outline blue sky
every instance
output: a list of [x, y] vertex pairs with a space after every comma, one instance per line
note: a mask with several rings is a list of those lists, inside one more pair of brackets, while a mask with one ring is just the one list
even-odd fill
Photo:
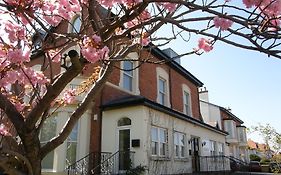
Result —
[[[234, 114], [245, 122], [245, 126], [250, 127], [259, 123], [264, 124], [268, 123], [280, 132], [281, 132], [281, 123], [280, 119], [281, 111], [281, 60], [271, 57], [270, 58], [263, 54], [255, 52], [240, 49], [221, 43], [216, 43], [214, 50], [199, 56], [193, 55], [182, 58], [182, 66], [184, 67], [199, 79], [202, 81], [209, 91], [209, 98], [210, 102], [224, 107], [229, 107], [232, 109], [232, 113]], [[183, 45], [174, 43], [172, 48], [176, 51], [181, 52]], [[255, 134], [252, 134], [248, 136], [256, 141], [262, 142], [262, 139]]]
[[[259, 123], [264, 124], [268, 123], [281, 133], [281, 60], [273, 57], [267, 57], [267, 55], [257, 52], [245, 50], [219, 42], [217, 42], [211, 52], [198, 56], [196, 55], [186, 56], [181, 59], [183, 68], [184, 67], [201, 81], [202, 81], [209, 92], [209, 101], [220, 106], [232, 108], [232, 113], [244, 121], [245, 126], [250, 127]], [[191, 48], [197, 47], [197, 41], [199, 36], [192, 35], [191, 39], [188, 43], [183, 41], [180, 39], [173, 41], [165, 47], [170, 47], [175, 51], [180, 54], [190, 51]], [[263, 142], [262, 138], [256, 133], [248, 134], [248, 137], [258, 142]], [[161, 29], [157, 35], [164, 36], [168, 35], [167, 26], [166, 26]], [[234, 5], [242, 7], [243, 6], [241, 1], [231, 1]], [[200, 24], [192, 24], [188, 27], [196, 25], [195, 28], [199, 28]], [[238, 13], [241, 15], [243, 14], [235, 11], [234, 15]]]
[[[232, 113], [244, 121], [247, 128], [258, 124], [259, 123], [264, 124], [268, 123], [281, 133], [281, 60], [261, 53], [238, 48], [222, 43], [217, 42], [211, 52], [203, 54], [199, 56], [195, 55], [185, 56], [181, 59], [182, 66], [204, 83], [204, 86], [209, 90], [209, 101], [223, 107], [229, 107], [232, 109]], [[182, 53], [190, 47], [190, 44], [180, 40], [177, 40], [166, 46], [171, 48], [178, 53]], [[263, 142], [263, 140], [257, 133], [248, 134], [248, 137], [258, 142]], [[191, 43], [196, 47], [196, 43], [192, 42]]]

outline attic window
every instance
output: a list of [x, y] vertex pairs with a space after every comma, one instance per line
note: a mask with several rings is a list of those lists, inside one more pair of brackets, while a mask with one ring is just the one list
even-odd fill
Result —
[[122, 119], [118, 120], [118, 126], [124, 126], [131, 125], [131, 120], [129, 118], [125, 117], [126, 118], [120, 118]]
[[80, 16], [76, 16], [73, 21], [72, 24], [71, 34], [72, 33], [79, 33], [81, 29], [81, 24], [82, 20], [81, 22], [81, 16], [79, 15]]

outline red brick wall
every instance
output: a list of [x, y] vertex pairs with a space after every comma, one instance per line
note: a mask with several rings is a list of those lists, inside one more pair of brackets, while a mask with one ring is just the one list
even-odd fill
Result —
[[234, 119], [232, 119], [234, 118], [225, 112], [226, 111], [220, 110], [220, 113], [222, 118], [221, 123], [222, 121], [222, 128], [224, 131], [224, 120], [234, 120], [236, 124], [236, 126], [240, 126], [242, 124], [240, 122]]

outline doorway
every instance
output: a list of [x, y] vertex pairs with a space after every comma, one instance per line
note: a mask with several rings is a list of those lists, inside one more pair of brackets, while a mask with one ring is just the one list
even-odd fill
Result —
[[199, 144], [200, 138], [198, 137], [191, 137], [190, 142], [191, 145], [190, 154], [192, 157], [192, 168], [193, 172], [197, 172], [200, 171], [200, 156], [199, 158], [200, 154]]
[[123, 130], [119, 130], [119, 165], [118, 167], [119, 171], [126, 170], [130, 169], [131, 165], [130, 152], [130, 129], [121, 129]]

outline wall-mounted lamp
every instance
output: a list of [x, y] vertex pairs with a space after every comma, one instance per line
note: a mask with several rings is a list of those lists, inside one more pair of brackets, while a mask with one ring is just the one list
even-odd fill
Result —
[[204, 140], [202, 143], [202, 147], [206, 145], [206, 142]]

